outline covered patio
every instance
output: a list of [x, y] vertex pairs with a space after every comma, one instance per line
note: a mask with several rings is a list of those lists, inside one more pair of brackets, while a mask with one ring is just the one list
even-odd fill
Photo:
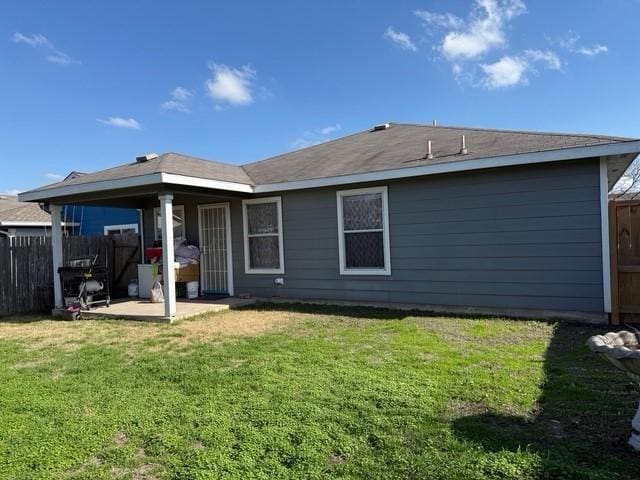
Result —
[[[52, 220], [52, 248], [54, 279], [54, 314], [62, 311], [65, 307], [63, 290], [58, 270], [71, 259], [63, 259], [61, 213], [62, 205], [103, 206], [138, 209], [140, 221], [140, 240], [143, 253], [147, 247], [160, 246], [162, 251], [160, 262], [164, 302], [154, 304], [143, 298], [113, 302], [110, 306], [94, 307], [83, 315], [117, 318], [130, 318], [160, 321], [170, 321], [211, 311], [217, 311], [248, 304], [247, 300], [234, 299], [231, 223], [231, 206], [236, 205], [252, 191], [249, 178], [238, 173], [238, 169], [231, 166], [173, 154], [159, 156], [149, 155], [137, 158], [135, 163], [96, 173], [77, 177], [21, 194], [21, 200], [41, 202], [50, 212]], [[180, 236], [201, 250], [196, 277], [199, 282], [198, 300], [176, 300], [176, 275], [181, 275], [175, 260], [175, 239]], [[140, 258], [141, 264], [148, 263], [147, 259]]]

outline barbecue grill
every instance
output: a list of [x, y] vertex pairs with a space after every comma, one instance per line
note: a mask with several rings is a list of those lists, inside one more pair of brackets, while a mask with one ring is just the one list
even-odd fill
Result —
[[98, 263], [99, 253], [93, 257], [78, 259], [70, 261], [68, 265], [58, 269], [65, 298], [70, 297], [75, 298], [74, 305], [79, 305], [80, 310], [90, 310], [91, 306], [95, 305], [104, 304], [108, 307], [110, 305], [109, 272], [106, 257], [104, 263]]

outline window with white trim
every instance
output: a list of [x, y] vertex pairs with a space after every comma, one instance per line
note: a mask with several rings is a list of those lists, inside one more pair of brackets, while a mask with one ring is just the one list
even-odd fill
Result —
[[243, 200], [244, 245], [245, 273], [269, 273], [280, 274], [284, 273], [283, 237], [282, 230], [282, 219], [281, 196], [247, 200]]
[[[185, 228], [185, 213], [184, 206], [180, 205], [174, 205], [172, 209], [173, 211], [173, 220], [174, 240], [180, 237], [184, 238], [186, 237]], [[160, 208], [156, 207], [154, 210], [154, 240], [162, 240], [162, 222]]]
[[338, 227], [339, 231], [339, 248], [340, 274], [345, 275], [391, 275], [387, 186], [369, 188], [341, 191], [337, 192]]
[[104, 235], [125, 234], [138, 234], [138, 224], [122, 224], [118, 225], [104, 225]]

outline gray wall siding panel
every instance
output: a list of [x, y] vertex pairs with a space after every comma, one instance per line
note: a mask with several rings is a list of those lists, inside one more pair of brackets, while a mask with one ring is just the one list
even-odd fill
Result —
[[[234, 280], [236, 292], [268, 297], [316, 298], [510, 308], [528, 308], [603, 312], [598, 160], [587, 160], [432, 176], [415, 179], [376, 183], [388, 185], [392, 276], [343, 276], [339, 275], [336, 200], [336, 187], [282, 193], [285, 275], [244, 274], [241, 201], [232, 201], [232, 237], [234, 264]], [[276, 287], [273, 280], [279, 277], [285, 278], [285, 286]]]

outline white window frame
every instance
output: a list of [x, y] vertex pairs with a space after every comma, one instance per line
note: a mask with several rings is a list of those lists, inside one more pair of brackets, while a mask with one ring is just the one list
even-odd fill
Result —
[[[156, 206], [153, 210], [154, 224], [154, 240], [161, 240], [161, 234], [159, 231], [158, 217], [160, 216], [160, 208]], [[186, 238], [186, 220], [185, 209], [184, 205], [173, 205], [173, 213], [175, 216], [180, 209], [182, 212], [183, 223], [182, 224], [182, 233], [181, 237]]]
[[105, 225], [103, 229], [104, 235], [108, 235], [110, 231], [112, 231], [119, 230], [121, 235], [123, 230], [132, 229], [135, 231], [135, 235], [139, 233], [139, 229], [138, 224], [119, 224], [115, 225]]
[[[390, 243], [389, 234], [388, 195], [388, 190], [387, 186], [374, 187], [346, 190], [337, 191], [337, 208], [338, 230], [339, 259], [340, 275], [391, 275]], [[345, 232], [344, 228], [343, 207], [343, 198], [349, 196], [354, 196], [374, 193], [380, 193], [382, 200], [382, 217], [383, 229], [359, 230], [350, 230]], [[346, 259], [345, 233], [370, 232], [377, 232], [382, 231], [383, 235], [384, 264], [384, 268], [346, 268]]]
[[[246, 199], [242, 201], [243, 215], [243, 226], [244, 248], [245, 274], [285, 274], [284, 263], [283, 233], [282, 222], [282, 204], [280, 195], [274, 197], [268, 197], [252, 199]], [[279, 251], [279, 268], [275, 269], [258, 269], [250, 267], [250, 259], [249, 238], [261, 236], [275, 236], [278, 235]], [[247, 205], [263, 204], [265, 203], [276, 203], [277, 207], [277, 214], [278, 234], [258, 234], [248, 235], [248, 222]]]

